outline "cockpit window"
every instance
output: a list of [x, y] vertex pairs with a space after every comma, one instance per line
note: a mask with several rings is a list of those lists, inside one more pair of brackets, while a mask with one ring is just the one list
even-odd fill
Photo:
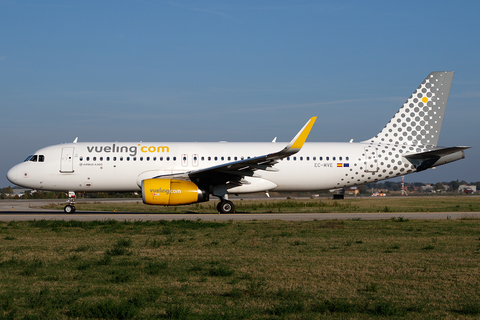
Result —
[[27, 157], [24, 161], [24, 162], [28, 161], [35, 162], [44, 162], [45, 158], [45, 156], [43, 155], [31, 155]]

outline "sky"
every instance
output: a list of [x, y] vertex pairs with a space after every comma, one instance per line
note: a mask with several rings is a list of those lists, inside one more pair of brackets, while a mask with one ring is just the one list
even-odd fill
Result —
[[480, 2], [468, 1], [158, 1], [18, 1], [0, 0], [0, 187], [11, 185], [5, 176], [9, 169], [42, 147], [73, 141], [77, 136], [79, 142], [110, 141], [255, 141], [290, 141], [311, 116], [319, 116], [307, 142], [363, 141], [377, 134], [431, 71], [456, 71], [439, 142], [440, 146], [472, 146], [465, 152], [466, 159], [405, 177], [406, 182], [480, 181], [478, 166], [480, 154], [479, 124], [480, 116], [480, 25], [478, 21]]

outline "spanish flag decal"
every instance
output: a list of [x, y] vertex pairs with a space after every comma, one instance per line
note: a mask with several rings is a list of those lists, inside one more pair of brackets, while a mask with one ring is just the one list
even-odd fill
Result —
[[337, 167], [343, 167], [343, 164], [341, 163], [337, 163]]

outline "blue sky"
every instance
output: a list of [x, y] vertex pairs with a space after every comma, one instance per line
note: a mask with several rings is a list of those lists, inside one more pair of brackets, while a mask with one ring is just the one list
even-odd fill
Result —
[[469, 145], [465, 159], [436, 169], [407, 176], [406, 181], [434, 182], [455, 180], [480, 181], [479, 158], [480, 43], [478, 18], [480, 3], [469, 1], [146, 1], [0, 1], [0, 186], [10, 185], [5, 176], [8, 169], [41, 147], [72, 141], [78, 136], [80, 141], [271, 141], [276, 135], [279, 141], [289, 141], [311, 116], [319, 117], [307, 141], [358, 141], [368, 139], [379, 132], [416, 88], [431, 71], [456, 71], [439, 143], [443, 146]]

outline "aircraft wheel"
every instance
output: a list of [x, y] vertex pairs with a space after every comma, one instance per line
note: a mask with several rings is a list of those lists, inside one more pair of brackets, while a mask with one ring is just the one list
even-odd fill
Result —
[[75, 211], [75, 207], [70, 205], [66, 205], [64, 208], [64, 212], [67, 213], [74, 213]]
[[222, 213], [234, 213], [234, 204], [230, 201], [221, 201], [217, 207], [218, 211]]

